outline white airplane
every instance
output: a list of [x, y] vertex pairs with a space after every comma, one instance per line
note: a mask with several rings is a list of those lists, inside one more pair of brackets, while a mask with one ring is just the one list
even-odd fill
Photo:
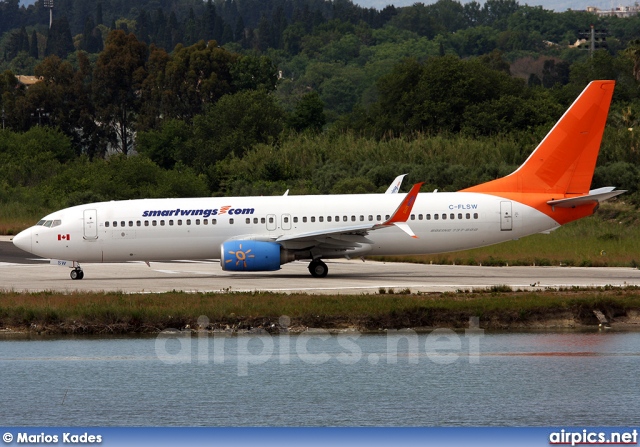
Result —
[[12, 242], [23, 250], [72, 268], [71, 279], [82, 279], [84, 275], [79, 263], [101, 263], [105, 262], [219, 259], [222, 269], [228, 271], [274, 271], [290, 261], [310, 260], [309, 271], [313, 277], [325, 277], [329, 271], [323, 259], [378, 255], [427, 254], [461, 250], [493, 244], [537, 233], [547, 233], [568, 222], [593, 214], [600, 202], [622, 193], [613, 187], [589, 190], [614, 88], [614, 81], [595, 81], [590, 83], [524, 163], [510, 175], [453, 193], [419, 193], [421, 183], [415, 184], [407, 194], [386, 194], [160, 199], [101, 202], [67, 208], [50, 214], [15, 237]]

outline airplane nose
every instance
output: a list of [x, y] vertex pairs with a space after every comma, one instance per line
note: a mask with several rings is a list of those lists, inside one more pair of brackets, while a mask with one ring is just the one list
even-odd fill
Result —
[[20, 249], [27, 252], [32, 253], [32, 229], [28, 228], [17, 235], [12, 240], [14, 245]]

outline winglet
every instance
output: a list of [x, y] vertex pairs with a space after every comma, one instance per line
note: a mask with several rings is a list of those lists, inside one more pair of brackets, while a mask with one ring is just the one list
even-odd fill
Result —
[[390, 218], [382, 224], [386, 226], [391, 225], [397, 223], [403, 223], [407, 221], [411, 213], [414, 204], [421, 187], [425, 183], [421, 182], [413, 185], [412, 189], [410, 191], [405, 197], [401, 203]]
[[385, 192], [385, 194], [393, 194], [398, 193], [403, 180], [403, 178], [408, 174], [403, 174], [398, 176], [397, 176]]

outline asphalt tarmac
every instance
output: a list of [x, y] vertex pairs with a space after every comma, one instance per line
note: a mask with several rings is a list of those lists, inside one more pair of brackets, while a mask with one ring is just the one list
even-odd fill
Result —
[[128, 293], [143, 292], [162, 292], [176, 290], [192, 292], [249, 291], [300, 292], [316, 294], [354, 294], [377, 293], [382, 289], [397, 292], [408, 289], [412, 292], [437, 292], [482, 289], [498, 285], [508, 285], [514, 289], [539, 290], [547, 288], [640, 285], [640, 270], [629, 268], [531, 267], [491, 267], [386, 263], [357, 260], [326, 260], [330, 272], [326, 278], [312, 278], [307, 269], [308, 262], [295, 262], [284, 265], [280, 271], [242, 273], [222, 271], [218, 261], [194, 261], [152, 262], [150, 267], [141, 262], [110, 264], [83, 264], [84, 279], [74, 281], [69, 278], [70, 269], [49, 264], [48, 260], [37, 258], [13, 246], [8, 237], [0, 238], [0, 290], [31, 291], [120, 291]]

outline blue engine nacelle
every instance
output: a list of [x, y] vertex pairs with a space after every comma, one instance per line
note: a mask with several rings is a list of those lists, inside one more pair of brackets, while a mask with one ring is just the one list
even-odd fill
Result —
[[221, 266], [223, 270], [230, 271], [272, 271], [280, 269], [281, 264], [294, 260], [292, 256], [287, 254], [286, 250], [282, 250], [280, 245], [273, 242], [269, 242], [249, 240], [232, 240], [223, 243], [221, 246]]

